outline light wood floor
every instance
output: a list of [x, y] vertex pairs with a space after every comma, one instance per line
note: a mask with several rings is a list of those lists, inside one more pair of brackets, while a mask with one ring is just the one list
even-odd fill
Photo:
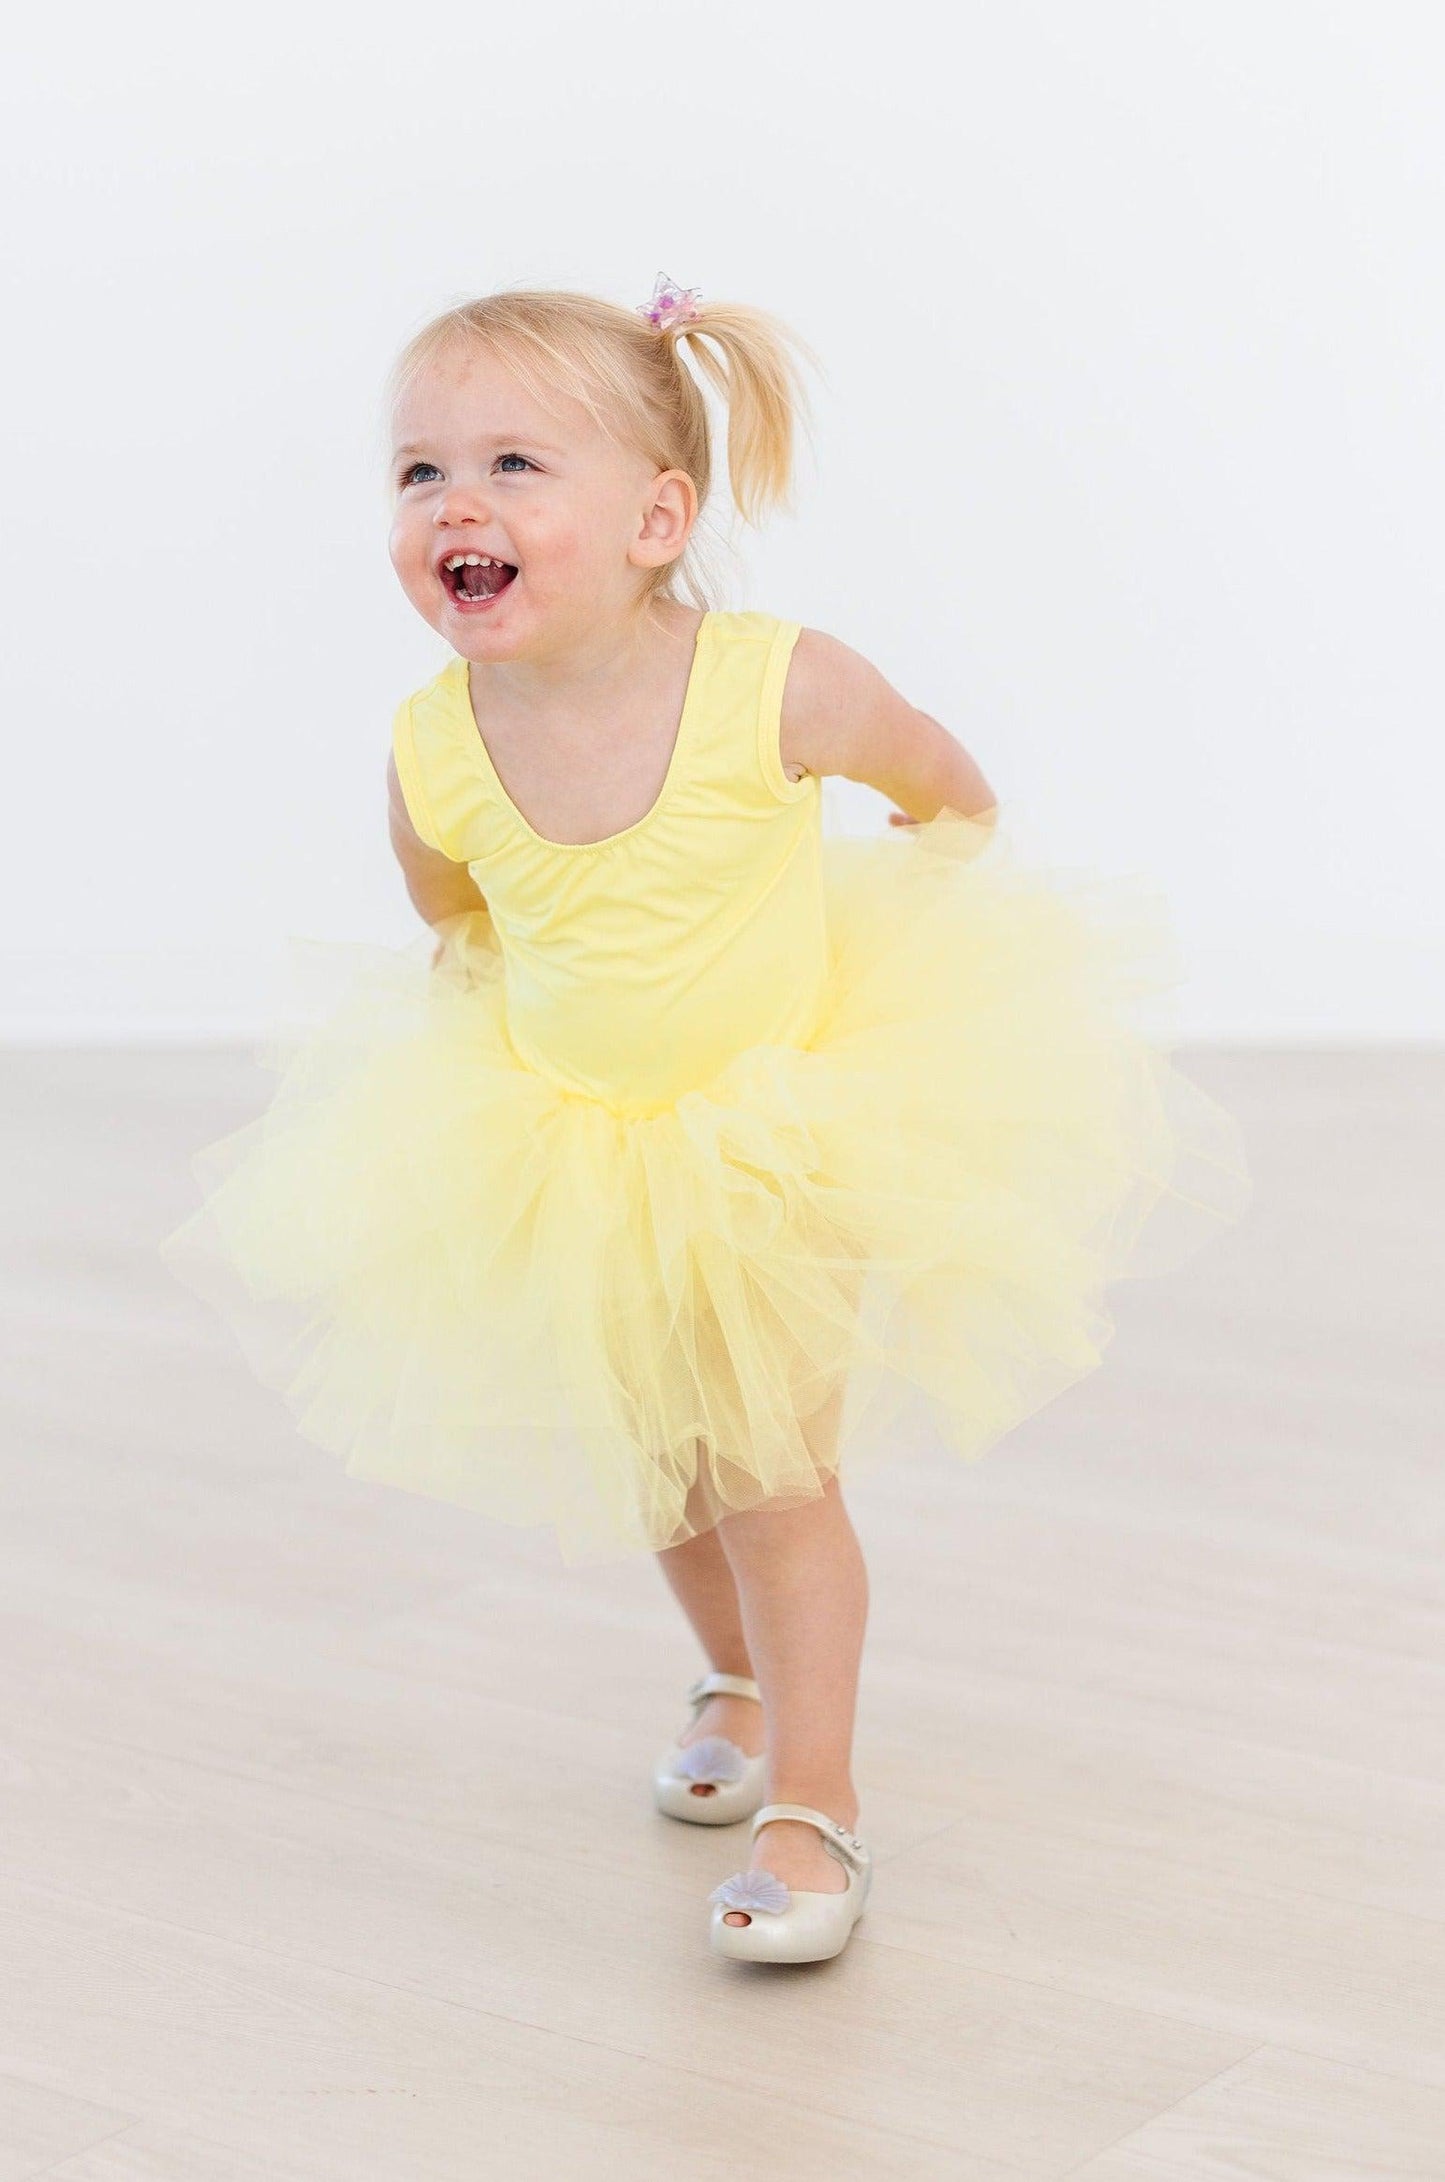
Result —
[[1260, 1185], [1249, 1224], [1169, 1280], [1114, 1290], [1118, 1330], [1104, 1367], [973, 1468], [915, 1457], [849, 1495], [873, 1576], [858, 1742], [861, 1824], [878, 1857], [873, 1905], [837, 1963], [774, 1973], [710, 1957], [704, 1894], [741, 1861], [746, 1829], [685, 1829], [652, 1813], [645, 1778], [700, 1661], [652, 1562], [569, 1573], [545, 1534], [504, 1531], [439, 1503], [348, 1480], [247, 1377], [225, 1334], [155, 1260], [154, 1241], [191, 1203], [187, 1149], [245, 1119], [268, 1082], [235, 1054], [12, 1053], [0, 1069], [9, 1200], [5, 1306], [0, 2182], [721, 2182], [767, 2175], [793, 2182], [1143, 2182], [1445, 2178], [1445, 1481], [1440, 1410], [1445, 1054], [1196, 1054], [1190, 1071], [1240, 1112]]

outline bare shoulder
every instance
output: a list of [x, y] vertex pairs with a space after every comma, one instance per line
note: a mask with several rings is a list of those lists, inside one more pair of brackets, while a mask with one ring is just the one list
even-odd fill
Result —
[[782, 697], [779, 738], [781, 759], [791, 775], [801, 768], [817, 776], [832, 774], [870, 781], [900, 741], [937, 728], [892, 686], [877, 667], [845, 642], [820, 630], [804, 627], [794, 645]]
[[929, 820], [945, 806], [970, 817], [997, 809], [997, 797], [974, 758], [945, 726], [900, 695], [876, 666], [843, 642], [820, 631], [803, 628], [795, 642], [783, 693], [779, 730], [779, 753], [786, 771], [795, 779], [804, 770], [820, 777], [833, 774], [873, 787], [893, 801], [900, 817]]

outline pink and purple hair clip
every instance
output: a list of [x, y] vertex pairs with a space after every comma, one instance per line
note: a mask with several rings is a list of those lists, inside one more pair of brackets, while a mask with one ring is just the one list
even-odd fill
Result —
[[683, 289], [665, 274], [659, 271], [651, 299], [635, 307], [657, 331], [664, 332], [699, 319], [702, 315], [697, 303], [702, 291], [695, 289]]

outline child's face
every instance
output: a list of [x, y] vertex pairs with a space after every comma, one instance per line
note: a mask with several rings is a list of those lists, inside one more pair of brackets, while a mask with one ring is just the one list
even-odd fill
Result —
[[[480, 661], [539, 656], [566, 647], [601, 617], [624, 615], [639, 595], [641, 571], [677, 558], [696, 514], [696, 489], [682, 471], [656, 472], [648, 460], [608, 440], [579, 403], [559, 398], [555, 407], [541, 407], [497, 357], [481, 349], [460, 349], [436, 359], [417, 375], [397, 402], [393, 420], [395, 512], [389, 542], [391, 561], [411, 603], [461, 656]], [[481, 556], [505, 566], [454, 566], [460, 556]]]

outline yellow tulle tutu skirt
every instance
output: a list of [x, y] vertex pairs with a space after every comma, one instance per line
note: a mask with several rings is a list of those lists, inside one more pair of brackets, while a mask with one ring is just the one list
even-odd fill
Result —
[[438, 966], [430, 934], [401, 949], [318, 948], [344, 974], [323, 1015], [269, 1050], [278, 1089], [262, 1116], [195, 1156], [203, 1204], [161, 1247], [176, 1272], [223, 1309], [258, 1374], [282, 1391], [304, 1436], [344, 1458], [348, 1473], [467, 1506], [514, 1525], [552, 1525], [564, 1561], [610, 1560], [682, 1542], [736, 1510], [797, 1504], [924, 1445], [970, 1459], [1098, 1363], [1112, 1329], [1102, 1291], [1120, 1275], [1167, 1270], [1245, 1209], [1251, 1190], [1236, 1122], [1175, 1066], [1150, 1012], [1180, 977], [1165, 903], [1135, 883], [1021, 869], [1002, 837], [947, 810], [928, 824], [869, 839], [823, 839], [830, 961], [822, 1015], [807, 1046], [755, 1045], [661, 1113], [630, 1119], [531, 1070], [508, 1043], [501, 959], [487, 915], [452, 920]]

